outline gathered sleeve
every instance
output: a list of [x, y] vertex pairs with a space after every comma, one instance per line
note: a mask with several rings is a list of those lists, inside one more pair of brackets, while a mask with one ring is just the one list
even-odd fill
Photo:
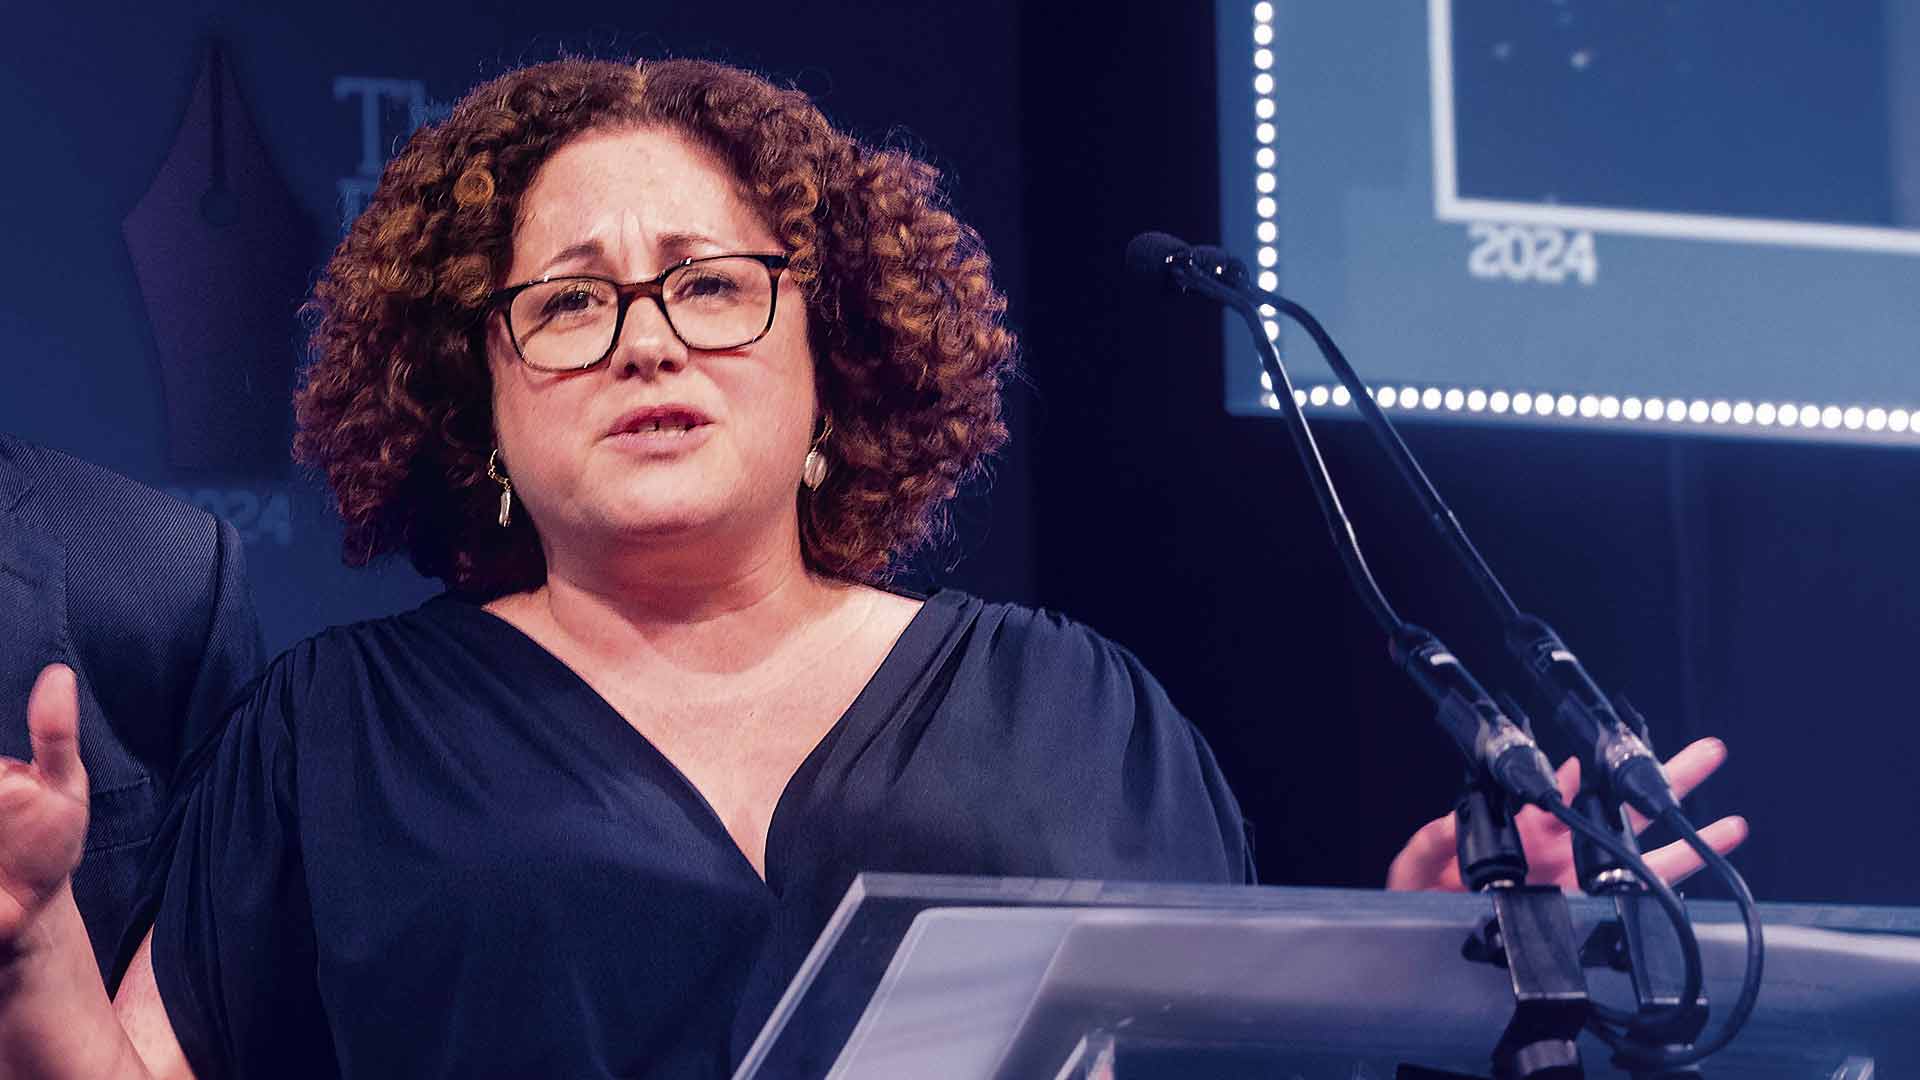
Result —
[[153, 970], [167, 1016], [191, 1066], [200, 1079], [262, 1076], [293, 1077], [338, 1075], [317, 983], [314, 924], [303, 863], [297, 806], [298, 756], [292, 721], [306, 706], [310, 645], [282, 656], [257, 682], [250, 697], [231, 715], [220, 737], [199, 747], [164, 822], [149, 867], [141, 906], [153, 914]]
[[1076, 623], [1048, 612], [1013, 610], [995, 630], [1021, 661], [999, 665], [992, 692], [1005, 696], [1004, 714], [1024, 718], [1018, 736], [1025, 761], [1045, 764], [1026, 780], [1029, 790], [1059, 801], [1038, 818], [1070, 833], [1069, 839], [1091, 863], [1089, 876], [1231, 884], [1255, 881], [1251, 830], [1203, 734], [1176, 708], [1164, 687], [1132, 652]]

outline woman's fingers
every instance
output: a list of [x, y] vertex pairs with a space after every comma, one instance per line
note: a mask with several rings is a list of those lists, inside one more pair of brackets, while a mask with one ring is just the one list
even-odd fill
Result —
[[[1727, 757], [1727, 745], [1718, 738], [1709, 737], [1694, 741], [1667, 760], [1663, 767], [1676, 798], [1682, 800], [1723, 765]], [[1646, 829], [1650, 822], [1637, 811], [1628, 808], [1629, 820], [1636, 834]]]
[[64, 665], [54, 664], [43, 669], [36, 680], [28, 699], [27, 716], [34, 766], [46, 783], [57, 792], [84, 801], [87, 797], [87, 781], [79, 752], [78, 733], [77, 681], [72, 670]]
[[[1455, 819], [1449, 813], [1426, 824], [1411, 837], [1388, 869], [1387, 887], [1394, 889], [1464, 889], [1456, 859]], [[1526, 807], [1515, 817], [1530, 864], [1530, 881], [1556, 881], [1576, 889], [1569, 828], [1557, 818], [1534, 807]], [[1720, 739], [1708, 738], [1691, 743], [1663, 765], [1676, 796], [1683, 799], [1723, 765], [1728, 749]], [[1675, 843], [1646, 854], [1648, 865], [1664, 879], [1675, 884], [1701, 869], [1704, 861], [1684, 843]], [[1747, 837], [1748, 827], [1744, 818], [1728, 816], [1700, 831], [1709, 845], [1723, 854], [1737, 847]], [[1564, 800], [1571, 805], [1580, 787], [1581, 769], [1578, 757], [1563, 761], [1556, 771], [1556, 781]], [[1629, 818], [1636, 832], [1646, 829], [1647, 819], [1628, 808]]]
[[[1683, 841], [1676, 841], [1644, 855], [1645, 860], [1651, 869], [1670, 885], [1677, 885], [1702, 868], [1705, 861]], [[1729, 853], [1745, 840], [1749, 833], [1748, 821], [1737, 815], [1722, 818], [1699, 830], [1702, 838], [1712, 849], [1723, 855]]]
[[[1555, 777], [1562, 800], [1567, 806], [1572, 804], [1578, 792], [1582, 775], [1580, 761], [1576, 755], [1563, 761], [1556, 771]], [[1556, 818], [1555, 824], [1559, 824]]]
[[1456, 859], [1456, 828], [1453, 816], [1448, 814], [1432, 820], [1415, 832], [1389, 866], [1386, 885], [1391, 890], [1421, 890], [1438, 889], [1459, 891], [1464, 889]]

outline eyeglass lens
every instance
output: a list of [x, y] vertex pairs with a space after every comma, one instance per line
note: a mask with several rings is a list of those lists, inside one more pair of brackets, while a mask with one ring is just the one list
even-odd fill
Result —
[[[671, 329], [689, 348], [712, 350], [736, 347], [760, 337], [769, 322], [773, 300], [773, 278], [764, 262], [746, 257], [723, 257], [703, 260], [672, 270], [662, 283], [662, 299]], [[591, 365], [612, 348], [619, 321], [619, 291], [612, 282], [590, 277], [566, 277], [543, 282], [522, 290], [513, 299], [507, 316], [523, 360], [536, 368], [569, 369]]]

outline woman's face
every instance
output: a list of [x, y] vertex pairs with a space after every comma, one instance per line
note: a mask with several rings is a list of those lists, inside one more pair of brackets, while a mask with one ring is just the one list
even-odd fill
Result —
[[[664, 543], [721, 553], [738, 547], [744, 538], [790, 538], [797, 534], [795, 494], [817, 414], [805, 306], [795, 286], [781, 278], [774, 323], [763, 339], [725, 351], [692, 350], [678, 340], [653, 299], [634, 299], [609, 360], [584, 372], [548, 373], [521, 363], [501, 317], [491, 319], [487, 337], [496, 429], [504, 466], [554, 561], [573, 556], [594, 559]], [[722, 161], [678, 132], [659, 128], [591, 132], [566, 144], [543, 165], [522, 201], [507, 285], [555, 275], [597, 275], [625, 283], [650, 279], [684, 258], [733, 253], [778, 253], [783, 250]]]

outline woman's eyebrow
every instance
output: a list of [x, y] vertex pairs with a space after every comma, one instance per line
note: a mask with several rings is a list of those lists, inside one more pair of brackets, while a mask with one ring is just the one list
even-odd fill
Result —
[[662, 251], [685, 255], [702, 248], [719, 249], [725, 247], [720, 242], [705, 234], [693, 231], [672, 231], [659, 234], [656, 241]]
[[[653, 242], [661, 252], [676, 257], [685, 257], [703, 249], [721, 249], [726, 246], [706, 234], [694, 231], [671, 231], [658, 234]], [[574, 260], [598, 258], [604, 255], [606, 249], [601, 240], [594, 238], [573, 243], [562, 249], [542, 264], [541, 275], [550, 273], [554, 267]]]
[[557, 265], [578, 259], [599, 257], [604, 253], [605, 247], [597, 238], [574, 243], [562, 249], [542, 264], [540, 275], [548, 274]]

